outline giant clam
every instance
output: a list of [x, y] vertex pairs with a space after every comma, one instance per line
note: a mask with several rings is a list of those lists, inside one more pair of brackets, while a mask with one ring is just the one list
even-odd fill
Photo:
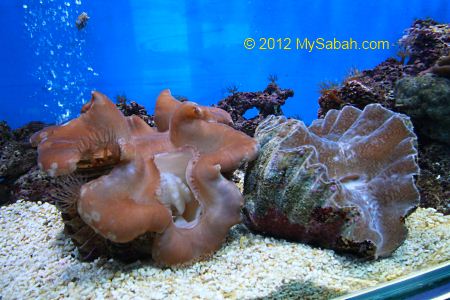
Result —
[[124, 258], [151, 256], [156, 262], [166, 265], [182, 264], [197, 260], [217, 250], [224, 240], [229, 228], [240, 221], [240, 210], [243, 203], [242, 195], [236, 185], [225, 177], [242, 164], [255, 158], [258, 150], [255, 140], [229, 126], [231, 119], [228, 113], [220, 109], [200, 106], [192, 102], [179, 102], [172, 97], [169, 90], [165, 90], [159, 96], [156, 104], [155, 121], [158, 130], [150, 127], [137, 116], [125, 117], [106, 96], [98, 92], [93, 92], [91, 101], [84, 105], [81, 116], [63, 125], [48, 127], [35, 134], [31, 139], [32, 144], [38, 147], [38, 163], [41, 169], [54, 176], [72, 175], [61, 181], [59, 192], [55, 194], [56, 202], [61, 209], [68, 233], [86, 258], [92, 258], [102, 254], [113, 256], [118, 254]]
[[245, 202], [244, 212], [246, 225], [253, 230], [274, 236], [313, 244], [354, 253], [367, 258], [375, 258], [389, 255], [403, 242], [407, 233], [403, 218], [418, 204], [419, 196], [413, 177], [418, 173], [416, 141], [409, 118], [384, 108], [378, 104], [370, 104], [362, 111], [349, 105], [340, 110], [330, 110], [324, 119], [315, 120], [308, 128], [302, 121], [271, 116], [258, 126], [255, 136], [261, 147], [260, 156], [248, 167], [244, 187]]

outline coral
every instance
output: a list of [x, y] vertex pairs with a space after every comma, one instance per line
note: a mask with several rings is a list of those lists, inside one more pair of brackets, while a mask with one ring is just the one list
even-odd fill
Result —
[[381, 96], [374, 91], [374, 90], [369, 88], [358, 80], [351, 80], [346, 82], [340, 91], [341, 98], [344, 103], [351, 104], [358, 108], [363, 109], [367, 104], [373, 103], [373, 99], [380, 99], [376, 102], [381, 102]]
[[329, 110], [342, 108], [345, 104], [341, 98], [340, 93], [338, 88], [332, 88], [330, 89], [321, 89], [320, 92], [320, 96], [318, 100], [319, 106], [320, 107], [318, 113], [319, 117], [324, 117], [324, 116]]
[[11, 130], [7, 124], [3, 122], [0, 125], [0, 135], [1, 133], [0, 143], [0, 204], [6, 203], [15, 200], [14, 196], [20, 188], [19, 182], [22, 176], [26, 175], [36, 164], [37, 153], [31, 146], [28, 140], [31, 134], [43, 128], [46, 124], [39, 122], [31, 122], [24, 126], [14, 130]]
[[320, 107], [318, 113], [319, 118], [323, 118], [330, 109], [340, 109], [346, 105], [352, 105], [362, 110], [367, 104], [374, 103], [379, 103], [389, 109], [393, 109], [393, 91], [396, 81], [404, 76], [404, 66], [398, 61], [394, 59], [388, 59], [371, 70], [365, 70], [355, 75], [348, 78], [339, 86], [333, 87], [329, 89], [321, 90], [320, 96], [318, 101]]
[[204, 107], [191, 102], [178, 102], [167, 89], [161, 93], [156, 103], [155, 116], [156, 129], [150, 127], [137, 116], [125, 117], [106, 96], [98, 92], [93, 92], [91, 101], [83, 106], [81, 116], [61, 126], [51, 126], [35, 134], [31, 138], [33, 145], [38, 146], [38, 160], [40, 168], [53, 176], [64, 176], [55, 196], [59, 196], [58, 207], [62, 210], [67, 229], [87, 259], [100, 254], [114, 255], [115, 252], [151, 255], [154, 260], [165, 265], [188, 263], [211, 253], [220, 247], [230, 227], [240, 221], [240, 210], [243, 198], [235, 184], [225, 178], [243, 163], [254, 159], [257, 153], [257, 141], [226, 125], [232, 118], [222, 109]]
[[[406, 30], [406, 34], [399, 40], [401, 59], [389, 58], [371, 70], [366, 70], [353, 74], [346, 78], [340, 86], [322, 90], [319, 100], [319, 106], [318, 117], [323, 118], [330, 109], [339, 109], [349, 104], [361, 109], [369, 103], [379, 103], [389, 109], [395, 109], [394, 104], [394, 89], [397, 81], [406, 76], [415, 76], [422, 72], [429, 71], [433, 72], [433, 67], [441, 56], [449, 55], [450, 29], [449, 24], [439, 24], [432, 20], [416, 20], [408, 30]], [[448, 74], [448, 66], [442, 66], [436, 65], [441, 68], [434, 67], [434, 72]]]
[[362, 111], [348, 105], [340, 111], [330, 110], [324, 119], [315, 120], [309, 128], [297, 120], [271, 116], [258, 126], [255, 136], [261, 147], [260, 155], [256, 161], [249, 164], [245, 178], [244, 191], [246, 203], [244, 209], [245, 223], [250, 229], [275, 236], [314, 244], [352, 253], [368, 258], [388, 256], [404, 241], [407, 233], [403, 220], [419, 202], [419, 193], [414, 183], [414, 175], [418, 174], [416, 140], [411, 123], [406, 116], [390, 111], [377, 104], [370, 104]]
[[395, 93], [396, 97], [395, 104], [395, 108], [411, 117], [414, 124], [416, 124], [415, 128], [421, 140], [430, 139], [438, 141], [450, 145], [450, 80], [445, 78], [426, 75], [425, 76], [407, 77], [398, 81]]
[[416, 75], [420, 72], [425, 70], [435, 64], [436, 61], [442, 56], [449, 55], [450, 47], [450, 28], [449, 24], [440, 24], [431, 19], [426, 19], [424, 20], [416, 20], [408, 30], [406, 30], [406, 34], [399, 40], [399, 44], [408, 57], [407, 68], [406, 72], [410, 75]]
[[[293, 97], [294, 93], [291, 89], [280, 89], [276, 82], [276, 75], [272, 75], [268, 77], [271, 81], [263, 92], [238, 92], [237, 89], [233, 89], [231, 95], [224, 99], [218, 102], [219, 103], [215, 106], [229, 112], [234, 123], [233, 127], [237, 130], [241, 131], [252, 137], [256, 128], [263, 119], [269, 115], [282, 115], [283, 113], [281, 107], [289, 97]], [[258, 109], [258, 115], [249, 119], [244, 118], [244, 113], [253, 108]]]
[[130, 101], [129, 105], [127, 102], [129, 101], [125, 95], [119, 95], [116, 99], [116, 105], [118, 109], [122, 112], [124, 116], [130, 116], [135, 115], [144, 120], [149, 126], [154, 127], [155, 125], [153, 116], [148, 114], [144, 106], [141, 105], [134, 101]]

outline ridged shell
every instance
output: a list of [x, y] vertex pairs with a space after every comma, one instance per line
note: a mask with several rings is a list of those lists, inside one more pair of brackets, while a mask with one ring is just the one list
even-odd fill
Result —
[[244, 210], [245, 222], [250, 229], [271, 235], [351, 252], [370, 258], [389, 255], [404, 241], [407, 231], [403, 221], [406, 215], [418, 204], [419, 194], [414, 181], [414, 175], [418, 174], [416, 139], [410, 120], [407, 116], [390, 111], [377, 104], [367, 105], [363, 111], [348, 105], [341, 110], [330, 110], [324, 119], [316, 120], [308, 128], [302, 121], [271, 116], [258, 126], [255, 136], [261, 147], [260, 157], [249, 166], [245, 179], [244, 192], [246, 202]]

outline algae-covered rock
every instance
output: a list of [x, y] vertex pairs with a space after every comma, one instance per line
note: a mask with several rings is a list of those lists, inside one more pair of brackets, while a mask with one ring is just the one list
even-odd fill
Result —
[[302, 121], [271, 116], [258, 126], [255, 136], [261, 147], [259, 158], [249, 165], [245, 178], [244, 193], [246, 203], [244, 209], [244, 222], [250, 229], [270, 235], [355, 253], [363, 257], [372, 258], [390, 255], [406, 238], [407, 231], [403, 222], [406, 215], [418, 204], [419, 194], [412, 177], [418, 173], [416, 139], [408, 117], [388, 110], [377, 104], [372, 104], [361, 110], [347, 105], [342, 111], [331, 110], [324, 119], [316, 120], [307, 128]]
[[21, 191], [24, 181], [29, 182], [37, 188], [33, 188], [33, 194], [37, 196], [31, 200], [43, 200], [41, 196], [45, 195], [37, 192], [37, 190], [45, 192], [45, 188], [41, 188], [39, 178], [35, 178], [32, 170], [36, 163], [37, 154], [36, 150], [32, 148], [28, 138], [35, 132], [43, 128], [45, 124], [41, 122], [31, 122], [17, 129], [12, 130], [5, 122], [0, 122], [0, 205], [14, 200], [17, 195], [24, 196], [27, 200], [26, 194]]
[[415, 125], [415, 128], [419, 135], [427, 138], [450, 144], [450, 80], [445, 78], [427, 75], [416, 77], [407, 77], [398, 81], [396, 88], [396, 98], [395, 107], [399, 110], [410, 116]]

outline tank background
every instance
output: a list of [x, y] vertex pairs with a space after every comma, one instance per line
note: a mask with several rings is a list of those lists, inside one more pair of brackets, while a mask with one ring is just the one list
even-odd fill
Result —
[[[296, 96], [284, 106], [284, 114], [300, 116], [307, 124], [317, 117], [318, 83], [324, 81], [340, 81], [353, 66], [359, 69], [371, 68], [389, 56], [395, 56], [398, 49], [371, 51], [275, 51], [245, 50], [242, 41], [248, 37], [293, 37], [354, 39], [387, 40], [394, 44], [414, 18], [432, 17], [440, 22], [449, 22], [450, 9], [446, 0], [422, 1], [349, 1], [238, 1], [155, 1], [149, 2], [134, 0], [115, 2], [113, 6], [109, 1], [61, 1], [41, 0], [15, 1], [9, 0], [0, 2], [0, 83], [1, 97], [0, 120], [5, 120], [14, 128], [29, 121], [62, 122], [77, 116], [79, 104], [89, 99], [89, 91], [96, 88], [113, 98], [122, 93], [153, 111], [156, 95], [164, 88], [171, 87], [174, 94], [185, 96], [204, 105], [215, 103], [227, 94], [226, 88], [235, 85], [242, 91], [262, 90], [269, 74], [278, 75], [280, 86], [293, 88]], [[91, 17], [85, 29], [78, 32], [75, 26], [76, 17], [84, 10]], [[71, 49], [76, 50], [70, 56], [63, 52]], [[39, 56], [34, 52], [39, 48]]]

